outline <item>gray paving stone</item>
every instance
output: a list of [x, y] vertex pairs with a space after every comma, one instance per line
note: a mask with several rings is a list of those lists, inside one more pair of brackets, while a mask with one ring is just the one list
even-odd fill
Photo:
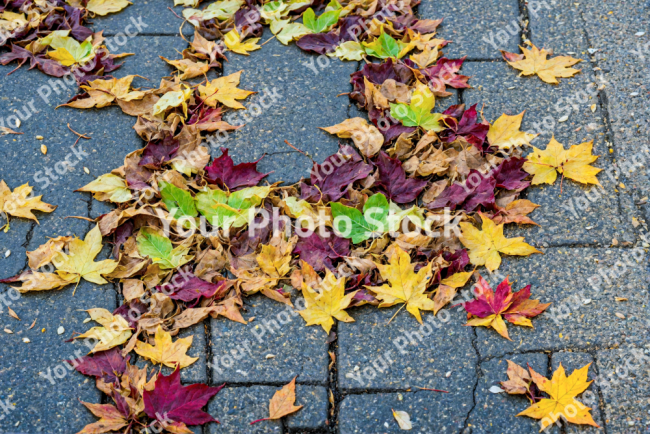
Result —
[[[167, 7], [171, 7], [177, 15], [182, 16], [183, 7], [172, 7], [172, 3], [163, 3], [151, 0], [136, 1], [131, 5], [119, 12], [102, 17], [96, 17], [93, 21], [93, 27], [95, 31], [104, 30], [104, 36], [113, 36], [120, 33], [129, 34], [137, 33], [147, 35], [174, 35], [179, 36], [179, 30], [182, 20], [175, 16]], [[194, 30], [192, 24], [186, 23], [183, 28], [183, 34], [193, 34]], [[204, 5], [200, 5], [199, 9], [202, 9]]]
[[[284, 46], [274, 39], [259, 50], [251, 53], [248, 57], [235, 54], [231, 55], [228, 63], [224, 63], [224, 76], [242, 70], [240, 88], [259, 92], [243, 102], [247, 110], [240, 110], [232, 114], [241, 118], [233, 124], [247, 124], [238, 131], [231, 133], [224, 146], [232, 150], [231, 154], [235, 162], [256, 160], [264, 154], [268, 154], [258, 165], [260, 171], [276, 171], [267, 178], [271, 182], [282, 180], [288, 183], [297, 181], [303, 176], [308, 177], [313, 163], [304, 155], [295, 153], [284, 141], [288, 141], [297, 148], [307, 153], [319, 163], [338, 150], [338, 138], [319, 129], [340, 123], [347, 118], [349, 102], [346, 95], [336, 96], [350, 91], [350, 74], [355, 71], [357, 62], [344, 62], [324, 56], [319, 57], [303, 52], [294, 44]], [[276, 88], [278, 96], [274, 100], [263, 90]], [[266, 29], [262, 42], [273, 35]], [[268, 107], [263, 110], [262, 103]]]
[[[597, 377], [597, 367], [591, 354], [588, 353], [563, 351], [552, 354], [552, 370], [554, 373], [561, 363], [568, 377], [575, 369], [579, 369], [591, 362], [588, 374], [588, 380], [595, 380]], [[565, 424], [565, 433], [604, 433], [604, 424], [599, 405], [598, 384], [593, 382], [589, 389], [579, 396], [578, 400], [592, 409], [591, 413], [594, 420], [602, 428], [598, 428], [586, 425]]]
[[[420, 326], [416, 319], [403, 309], [392, 321], [389, 326], [385, 326], [399, 307], [379, 309], [367, 306], [350, 311], [355, 322], [338, 324], [338, 380], [340, 390], [355, 391], [379, 389], [404, 389], [422, 387], [446, 390], [471, 402], [471, 393], [476, 377], [477, 354], [472, 346], [473, 330], [463, 326], [463, 314], [455, 310], [448, 316], [440, 311], [436, 320], [430, 312], [422, 312], [424, 326]], [[446, 323], [440, 318], [448, 318]]]
[[[594, 139], [593, 154], [601, 156], [593, 165], [604, 170], [599, 176], [603, 189], [594, 190], [595, 186], [584, 187], [570, 180], [557, 181], [552, 185], [533, 186], [525, 192], [525, 197], [541, 206], [531, 216], [541, 227], [516, 227], [511, 224], [508, 230], [511, 235], [525, 236], [527, 240], [543, 245], [590, 244], [611, 245], [613, 238], [620, 242], [633, 242], [635, 238], [630, 219], [621, 213], [616, 181], [613, 177], [613, 166], [605, 141], [604, 128], [597, 98], [588, 99], [588, 94], [581, 94], [595, 79], [588, 65], [583, 66], [583, 72], [554, 86], [544, 83], [536, 77], [518, 77], [516, 71], [503, 62], [487, 63], [469, 62], [463, 70], [465, 74], [473, 76], [471, 82], [474, 88], [464, 91], [463, 99], [466, 104], [485, 103], [484, 113], [488, 121], [493, 122], [502, 114], [514, 115], [526, 110], [521, 129], [529, 132], [544, 131], [541, 135], [533, 140], [533, 145], [544, 150], [552, 135], [566, 147]], [[577, 105], [578, 111], [573, 111], [567, 102], [569, 97], [573, 102], [578, 94], [583, 95], [585, 103]], [[545, 131], [544, 118], [548, 125], [555, 125], [554, 129]], [[599, 128], [591, 133], [587, 131], [591, 123]], [[569, 113], [569, 120], [560, 124], [559, 119]], [[596, 103], [596, 112], [592, 113], [590, 107]]]
[[[624, 261], [629, 253], [629, 249], [550, 248], [544, 250], [544, 255], [531, 258], [505, 257], [499, 270], [500, 274], [490, 281], [494, 286], [508, 274], [515, 290], [531, 284], [531, 298], [553, 303], [545, 312], [532, 320], [534, 329], [507, 324], [511, 341], [504, 339], [491, 329], [477, 327], [477, 343], [481, 356], [500, 356], [511, 352], [572, 349], [606, 348], [625, 342], [636, 342], [645, 339], [646, 306], [648, 302], [648, 282], [643, 265], [622, 267], [614, 265], [617, 261]], [[614, 297], [629, 298], [627, 302], [615, 302]], [[617, 318], [616, 313], [624, 315], [625, 319]]]
[[419, 14], [420, 18], [437, 19], [444, 18], [443, 24], [439, 29], [438, 36], [453, 41], [444, 50], [445, 56], [449, 58], [456, 58], [466, 56], [470, 59], [494, 59], [501, 58], [501, 54], [498, 50], [503, 49], [514, 52], [520, 40], [520, 31], [518, 27], [519, 5], [516, 0], [490, 0], [466, 1], [443, 0], [422, 2], [419, 7]]
[[585, 6], [570, 0], [556, 0], [547, 2], [531, 2], [527, 5], [529, 18], [530, 41], [540, 49], [553, 50], [553, 55], [569, 55], [573, 57], [587, 59], [589, 44], [584, 29], [584, 23], [580, 12]]
[[[92, 326], [82, 322], [89, 316], [79, 310], [100, 307], [111, 309], [115, 306], [115, 294], [112, 290], [82, 281], [73, 297], [72, 285], [60, 291], [26, 294], [15, 300], [11, 300], [11, 307], [22, 318], [20, 322], [3, 313], [2, 325], [12, 330], [14, 334], [1, 333], [0, 342], [0, 400], [8, 403], [15, 409], [7, 413], [2, 421], [3, 432], [40, 432], [63, 433], [78, 432], [85, 424], [96, 422], [96, 418], [81, 405], [78, 400], [96, 403], [100, 402], [101, 394], [96, 388], [92, 379], [65, 368], [61, 361], [85, 355], [89, 351], [84, 345], [63, 342], [71, 337], [73, 332], [84, 332]], [[65, 327], [65, 333], [59, 336], [56, 329], [60, 326]], [[53, 384], [39, 373], [52, 375]], [[36, 318], [35, 328], [27, 329]], [[22, 338], [27, 338], [32, 342], [24, 343]]]
[[211, 319], [212, 373], [213, 384], [234, 383], [288, 382], [298, 374], [297, 383], [305, 382], [326, 384], [329, 364], [327, 337], [322, 328], [306, 327], [304, 321], [297, 313], [287, 306], [260, 295], [247, 298], [247, 311], [243, 318], [255, 317], [254, 321], [246, 325], [221, 318]]
[[[599, 376], [599, 385], [605, 404], [607, 431], [611, 433], [646, 433], [650, 425], [650, 397], [647, 386], [650, 376], [647, 357], [647, 348], [624, 348], [603, 350], [596, 353]], [[642, 351], [645, 356], [636, 357], [633, 350]]]
[[[633, 1], [604, 3], [595, 1], [587, 1], [582, 7], [586, 32], [593, 48], [599, 50], [591, 56], [596, 65], [602, 69], [601, 73], [606, 84], [604, 91], [611, 124], [616, 161], [625, 182], [635, 201], [648, 195], [650, 191], [650, 156], [648, 146], [650, 118], [647, 104], [648, 80], [648, 64], [650, 60], [650, 24], [648, 18], [650, 4], [643, 0], [631, 0]], [[650, 217], [650, 213], [646, 207], [646, 216]], [[640, 31], [646, 34], [637, 36]]]
[[[523, 395], [509, 395], [505, 393], [494, 394], [488, 390], [493, 386], [499, 386], [499, 382], [508, 380], [506, 372], [508, 359], [525, 368], [528, 364], [537, 372], [543, 375], [547, 375], [548, 361], [548, 355], [541, 353], [529, 353], [509, 355], [503, 358], [493, 359], [481, 362], [480, 367], [481, 375], [474, 393], [474, 399], [475, 405], [467, 421], [466, 433], [510, 433], [515, 434], [524, 433], [533, 433], [538, 431], [539, 425], [538, 421], [524, 416], [516, 418], [516, 415], [530, 406], [528, 399]], [[548, 433], [558, 433], [559, 429], [555, 427]]]
[[207, 424], [210, 433], [228, 433], [237, 434], [245, 432], [251, 434], [282, 433], [282, 423], [278, 420], [262, 421], [250, 426], [250, 422], [269, 416], [269, 401], [278, 388], [270, 386], [254, 386], [250, 387], [227, 387], [221, 390], [208, 404], [208, 412], [221, 423]]
[[290, 415], [285, 418], [287, 428], [292, 432], [299, 432], [321, 430], [328, 430], [328, 403], [329, 401], [327, 389], [324, 387], [301, 385], [296, 386], [296, 405], [305, 405], [302, 409], [295, 413]]
[[340, 405], [339, 418], [339, 434], [378, 433], [386, 434], [402, 432], [392, 414], [392, 410], [399, 411], [406, 411], [410, 416], [413, 428], [410, 432], [417, 433], [443, 433], [460, 432], [464, 424], [472, 405], [472, 399], [460, 398], [456, 395], [429, 391], [416, 391], [396, 393], [368, 393], [349, 395], [344, 398]]

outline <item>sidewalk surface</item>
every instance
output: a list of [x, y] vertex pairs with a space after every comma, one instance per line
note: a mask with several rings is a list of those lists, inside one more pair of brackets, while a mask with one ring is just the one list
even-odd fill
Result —
[[[484, 115], [491, 123], [502, 113], [513, 115], [526, 110], [522, 131], [539, 130], [543, 121], [554, 125], [533, 143], [543, 147], [552, 135], [566, 146], [593, 139], [603, 189], [585, 189], [572, 182], [533, 189], [527, 198], [541, 205], [533, 216], [541, 228], [512, 229], [545, 253], [523, 258], [506, 257], [500, 271], [511, 276], [516, 289], [532, 283], [536, 296], [553, 307], [534, 321], [535, 328], [511, 327], [511, 342], [486, 329], [466, 327], [463, 309], [451, 309], [451, 318], [422, 340], [417, 338], [418, 324], [406, 315], [398, 315], [389, 327], [384, 326], [397, 309], [357, 308], [354, 322], [335, 325], [337, 339], [328, 343], [319, 327], [306, 327], [300, 316], [279, 315], [284, 306], [260, 296], [247, 299], [250, 316], [255, 316], [255, 329], [225, 319], [209, 320], [180, 335], [195, 335], [190, 354], [202, 359], [181, 373], [184, 383], [228, 384], [210, 403], [208, 411], [221, 422], [195, 430], [206, 433], [398, 433], [391, 409], [408, 411], [416, 433], [535, 433], [540, 427], [534, 420], [514, 416], [528, 406], [525, 398], [490, 393], [489, 388], [506, 379], [506, 358], [549, 375], [561, 363], [570, 371], [591, 362], [590, 375], [601, 380], [592, 386], [594, 418], [603, 428], [553, 428], [550, 432], [650, 433], [650, 343], [648, 243], [641, 238], [650, 220], [650, 179], [648, 145], [650, 138], [650, 2], [643, 0], [556, 0], [534, 12], [523, 0], [423, 0], [418, 13], [423, 18], [445, 18], [438, 35], [454, 42], [444, 51], [448, 58], [467, 56], [462, 72], [471, 77], [471, 88], [440, 101], [440, 105], [485, 103]], [[53, 78], [25, 67], [6, 77], [15, 65], [0, 66], [0, 112], [4, 118], [32, 101], [37, 112], [21, 123], [21, 135], [2, 135], [0, 175], [12, 189], [28, 181], [47, 202], [59, 206], [53, 214], [39, 214], [40, 225], [25, 220], [13, 219], [9, 233], [0, 233], [0, 277], [12, 276], [27, 267], [25, 254], [55, 235], [85, 235], [91, 223], [65, 216], [98, 217], [110, 208], [75, 190], [121, 164], [125, 155], [143, 144], [132, 128], [134, 120], [115, 107], [82, 111], [55, 107], [75, 95], [75, 87], [59, 88], [45, 102], [36, 91]], [[61, 361], [74, 357], [75, 343], [64, 343], [72, 331], [86, 330], [84, 308], [116, 308], [117, 292], [109, 285], [100, 288], [83, 280], [74, 297], [71, 290], [32, 293], [11, 301], [4, 285], [0, 291], [0, 326], [10, 326], [15, 334], [0, 333], [0, 432], [71, 433], [96, 420], [78, 401], [101, 402], [101, 395], [89, 378], [62, 368]], [[341, 94], [350, 91], [349, 76], [360, 64], [335, 60], [316, 73], [304, 64], [315, 59], [292, 45], [286, 47], [273, 40], [249, 57], [232, 55], [222, 74], [244, 70], [241, 87], [254, 90], [276, 87], [283, 99], [268, 115], [256, 118], [227, 142], [235, 162], [254, 160], [266, 153], [259, 171], [275, 171], [268, 180], [292, 183], [309, 174], [310, 161], [284, 144], [285, 139], [320, 161], [336, 151], [338, 140], [315, 127], [334, 125], [358, 113]], [[157, 56], [172, 58], [187, 45], [178, 35], [178, 20], [167, 8], [169, 1], [137, 1], [121, 13], [94, 20], [94, 29], [113, 36], [127, 25], [131, 16], [140, 16], [147, 27], [119, 50], [134, 53], [116, 75], [141, 74], [134, 87], [155, 84], [172, 69]], [[581, 59], [581, 73], [552, 87], [535, 78], [522, 78], [502, 60], [499, 48], [516, 53], [524, 37], [539, 46]], [[284, 420], [249, 426], [248, 421], [266, 416], [271, 395], [298, 374], [297, 403], [306, 407]], [[76, 138], [66, 125], [93, 138], [79, 143], [86, 154], [67, 174], [41, 182], [46, 170], [67, 157]], [[590, 82], [602, 89], [596, 97], [582, 98]], [[646, 248], [640, 264], [630, 257], [634, 247]], [[247, 340], [250, 344], [244, 357], [230, 353]], [[19, 323], [7, 314], [7, 303], [23, 320]], [[632, 166], [645, 151], [645, 167]], [[515, 25], [521, 16], [529, 24], [521, 30]], [[591, 276], [601, 276], [597, 286], [587, 282]], [[447, 390], [448, 394], [422, 390], [417, 387]], [[47, 156], [40, 153], [40, 144], [48, 145]], [[59, 325], [67, 331], [57, 335]]]

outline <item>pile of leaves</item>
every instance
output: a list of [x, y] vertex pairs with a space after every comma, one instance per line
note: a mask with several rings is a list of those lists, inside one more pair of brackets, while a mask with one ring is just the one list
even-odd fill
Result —
[[[540, 252], [520, 237], [508, 239], [502, 234], [505, 224], [536, 224], [528, 215], [539, 206], [519, 196], [531, 184], [553, 183], [558, 173], [582, 183], [597, 183], [590, 141], [566, 150], [553, 140], [544, 152], [536, 148], [527, 158], [522, 154], [536, 136], [520, 130], [524, 112], [488, 123], [475, 106], [453, 105], [442, 112], [436, 111], [436, 100], [451, 95], [450, 88], [468, 88], [468, 77], [459, 74], [464, 59], [446, 59], [440, 51], [449, 42], [434, 38], [439, 21], [415, 19], [412, 8], [417, 2], [395, 4], [381, 0], [354, 0], [341, 3], [299, 0], [272, 2], [221, 0], [202, 10], [186, 9], [183, 16], [196, 27], [194, 38], [179, 60], [162, 59], [178, 69], [175, 77], [162, 79], [158, 88], [143, 90], [132, 87], [133, 77], [99, 77], [110, 70], [105, 65], [82, 80], [82, 92], [64, 105], [80, 109], [118, 105], [124, 113], [138, 118], [134, 128], [145, 146], [125, 156], [124, 164], [78, 190], [117, 207], [99, 218], [84, 240], [69, 236], [55, 237], [28, 254], [29, 270], [2, 282], [20, 282], [19, 292], [61, 289], [85, 280], [98, 284], [118, 282], [124, 303], [112, 313], [100, 308], [88, 310], [92, 319], [101, 324], [74, 338], [95, 338], [97, 343], [79, 370], [97, 378], [97, 387], [113, 398], [115, 405], [85, 404], [101, 419], [85, 432], [142, 431], [151, 424], [155, 411], [165, 408], [172, 420], [169, 432], [187, 432], [185, 425], [205, 423], [212, 419], [199, 410], [219, 388], [179, 389], [178, 374], [148, 378], [146, 373], [127, 364], [131, 350], [156, 364], [182, 369], [197, 360], [185, 355], [193, 338], [172, 339], [182, 329], [219, 315], [246, 325], [244, 297], [257, 293], [289, 306], [301, 292], [307, 305], [300, 313], [308, 325], [319, 325], [329, 334], [335, 320], [354, 321], [351, 309], [367, 303], [382, 308], [400, 304], [421, 323], [421, 310], [439, 312], [484, 264], [490, 272], [499, 268], [502, 254], [525, 256]], [[242, 72], [195, 84], [186, 81], [219, 66], [228, 51], [245, 54], [256, 48], [265, 23], [283, 44], [295, 39], [300, 49], [346, 59], [374, 59], [352, 75], [350, 99], [368, 113], [369, 121], [359, 116], [322, 129], [354, 143], [342, 144], [338, 153], [313, 166], [311, 177], [293, 185], [269, 184], [254, 162], [235, 164], [224, 147], [220, 157], [212, 159], [204, 134], [238, 129], [222, 118], [227, 111], [245, 109], [242, 101], [253, 92], [238, 88]], [[490, 326], [508, 339], [504, 319], [524, 327], [548, 306], [530, 298], [529, 286], [513, 294], [507, 279], [493, 292], [479, 275], [477, 300], [466, 305], [470, 325]], [[79, 29], [45, 29], [49, 36], [41, 37], [37, 26], [11, 46], [68, 69], [85, 63], [101, 41], [101, 33], [85, 36]], [[44, 49], [55, 40], [74, 37], [80, 47], [88, 41], [89, 53], [66, 66]], [[176, 407], [188, 408], [181, 397], [171, 403], [165, 396], [194, 396], [192, 417], [173, 411]], [[105, 237], [113, 244], [111, 258], [96, 261]], [[63, 5], [58, 13], [86, 15], [92, 0], [82, 9]], [[195, 8], [197, 0], [181, 2]]]
[[84, 25], [90, 16], [106, 14], [119, 11], [130, 4], [127, 0], [74, 0], [67, 2], [60, 0], [4, 0], [0, 6], [0, 47], [9, 46], [11, 51], [0, 55], [0, 64], [4, 65], [16, 61], [19, 67], [29, 61], [30, 69], [36, 67], [49, 76], [60, 77], [70, 74], [81, 84], [98, 77], [105, 76], [122, 66], [115, 61], [130, 54], [110, 54], [103, 44], [104, 38], [101, 32], [93, 33], [91, 29]]

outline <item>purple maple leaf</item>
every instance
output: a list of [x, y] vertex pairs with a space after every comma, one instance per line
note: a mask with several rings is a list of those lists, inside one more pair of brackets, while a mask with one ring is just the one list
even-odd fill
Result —
[[101, 378], [106, 382], [115, 383], [119, 381], [119, 376], [125, 372], [127, 363], [130, 359], [130, 355], [125, 358], [122, 355], [121, 349], [116, 347], [106, 351], [98, 352], [92, 355], [82, 357], [80, 359], [68, 361], [68, 363], [76, 364], [75, 369], [79, 372], [85, 375]]
[[335, 269], [332, 263], [332, 260], [349, 254], [350, 248], [350, 241], [332, 234], [329, 238], [322, 238], [318, 233], [313, 233], [308, 237], [299, 239], [293, 252], [299, 254], [300, 259], [308, 263], [317, 271], [322, 271], [326, 268], [333, 270]]
[[165, 415], [170, 419], [177, 422], [182, 422], [188, 425], [201, 425], [210, 422], [219, 422], [201, 409], [207, 404], [208, 400], [219, 392], [225, 386], [211, 387], [204, 384], [194, 384], [187, 386], [181, 386], [180, 375], [178, 368], [173, 373], [168, 376], [159, 374], [156, 380], [154, 390], [150, 391], [144, 389], [143, 396], [145, 407], [145, 412], [150, 418], [155, 419], [161, 415]]
[[261, 160], [235, 165], [232, 159], [228, 154], [228, 148], [221, 148], [222, 154], [219, 158], [214, 159], [211, 166], [206, 166], [207, 173], [206, 178], [210, 183], [216, 184], [222, 188], [226, 187], [232, 191], [246, 187], [256, 186], [261, 180], [270, 173], [263, 174], [257, 171], [257, 164]]
[[311, 173], [311, 184], [319, 187], [323, 195], [323, 202], [339, 200], [344, 194], [347, 187], [356, 181], [366, 178], [372, 171], [372, 166], [365, 163], [358, 153], [350, 146], [345, 145], [340, 148], [338, 153], [329, 157], [321, 164], [314, 163]]
[[378, 167], [378, 176], [377, 185], [386, 195], [390, 199], [394, 202], [402, 204], [414, 201], [421, 192], [427, 186], [427, 181], [407, 177], [400, 160], [396, 158], [390, 158], [385, 152], [381, 151], [374, 164]]
[[476, 109], [476, 104], [465, 110], [463, 104], [450, 106], [443, 114], [451, 116], [444, 121], [448, 127], [439, 134], [439, 138], [446, 143], [452, 143], [459, 135], [480, 150], [482, 150], [490, 125], [487, 121], [477, 122], [478, 115]]

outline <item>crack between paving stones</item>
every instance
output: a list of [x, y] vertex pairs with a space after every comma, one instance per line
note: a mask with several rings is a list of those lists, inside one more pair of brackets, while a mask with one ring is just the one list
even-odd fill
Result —
[[463, 428], [459, 432], [459, 434], [464, 433], [471, 433], [472, 431], [469, 426], [469, 421], [472, 413], [477, 405], [477, 401], [476, 394], [479, 382], [482, 375], [481, 365], [483, 361], [478, 347], [478, 338], [476, 328], [472, 327], [471, 329], [472, 333], [472, 337], [470, 341], [473, 348], [476, 354], [477, 358], [475, 367], [476, 375], [476, 379], [472, 391], [472, 405], [468, 412], [463, 424]]
[[[605, 139], [611, 146], [612, 153], [608, 153], [607, 157], [615, 169], [617, 169], [616, 161], [617, 153], [614, 144], [616, 143], [615, 138], [615, 134], [611, 122], [611, 118], [608, 109], [608, 98], [605, 89], [603, 89], [598, 91], [598, 102], [602, 116], [602, 121], [605, 127]], [[587, 22], [582, 12], [580, 12], [579, 15], [582, 22], [582, 31], [589, 47], [593, 46], [588, 32], [587, 31]], [[626, 215], [623, 210], [622, 203], [622, 198], [621, 194], [626, 194], [620, 191], [618, 192], [615, 191], [617, 199], [617, 207], [618, 213], [623, 219]], [[588, 63], [594, 68], [599, 67], [597, 62], [594, 56], [588, 55]], [[632, 201], [639, 212], [643, 213], [643, 210], [633, 201]], [[615, 170], [615, 176], [622, 175], [625, 177], [620, 170]], [[597, 71], [593, 71], [595, 76]]]
[[[603, 394], [599, 384], [594, 383], [598, 396], [598, 407], [600, 411], [602, 428], [605, 434], [608, 434], [606, 406]], [[593, 359], [593, 368], [596, 374], [596, 378], [600, 378], [601, 374], [598, 368], [598, 363], [597, 352], [595, 351], [590, 353]]]
[[[519, 21], [520, 25], [520, 30], [519, 34], [520, 38], [520, 42], [523, 44], [525, 40], [530, 40], [532, 41], [531, 37], [530, 26], [530, 17], [528, 13], [527, 4], [528, 0], [518, 0], [519, 10], [519, 17], [522, 19]], [[525, 28], [521, 24], [522, 22], [526, 22]]]
[[[338, 322], [335, 322], [332, 327], [330, 333], [334, 333], [334, 339], [329, 344], [327, 358], [331, 361], [329, 354], [331, 351], [334, 355], [334, 362], [328, 373], [327, 397], [328, 403], [328, 431], [333, 434], [338, 432], [338, 419], [340, 407], [342, 400], [342, 396], [338, 384], [338, 365], [339, 357], [338, 334]], [[329, 393], [332, 393], [334, 397], [334, 403], [330, 402], [329, 397]]]

